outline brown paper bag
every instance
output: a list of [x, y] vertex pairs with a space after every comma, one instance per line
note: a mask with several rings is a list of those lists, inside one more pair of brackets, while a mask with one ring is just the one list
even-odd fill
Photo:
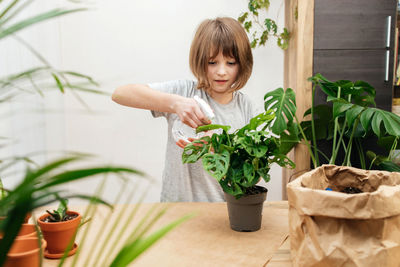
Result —
[[[316, 169], [306, 173], [287, 185], [289, 208], [289, 225], [293, 266], [321, 266], [325, 267], [332, 266], [358, 266], [362, 267], [371, 266], [375, 267], [386, 266], [400, 266], [400, 173], [392, 173], [384, 171], [370, 171], [349, 167], [330, 165], [324, 165]], [[340, 193], [344, 188], [352, 186], [360, 189], [365, 193], [353, 194]], [[334, 191], [326, 191], [328, 186]]]

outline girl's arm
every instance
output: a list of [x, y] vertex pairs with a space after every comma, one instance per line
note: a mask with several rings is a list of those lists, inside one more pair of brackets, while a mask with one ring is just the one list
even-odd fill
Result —
[[117, 88], [112, 95], [112, 100], [119, 104], [130, 107], [151, 110], [162, 112], [175, 113], [178, 115], [182, 122], [194, 128], [209, 123], [195, 100], [191, 98], [187, 98], [179, 95], [165, 93], [150, 88], [149, 86], [141, 84], [135, 84], [131, 85], [127, 85]]

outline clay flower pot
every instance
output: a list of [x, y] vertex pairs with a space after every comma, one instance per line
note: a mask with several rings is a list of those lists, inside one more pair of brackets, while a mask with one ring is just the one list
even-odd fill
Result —
[[[40, 267], [40, 260], [41, 254], [40, 256], [39, 239], [36, 237], [27, 237], [25, 238], [17, 237], [14, 242], [10, 250], [7, 255], [7, 258], [3, 267]], [[46, 240], [42, 239], [41, 247], [43, 252], [46, 246]]]
[[[50, 215], [46, 214], [39, 217], [38, 222], [42, 232], [44, 238], [47, 242], [47, 248], [45, 252], [45, 257], [54, 258], [61, 258], [70, 243], [70, 242], [74, 242], [76, 232], [81, 221], [81, 215], [77, 212], [71, 211], [67, 211], [67, 215], [79, 215], [71, 220], [59, 222], [44, 222], [44, 219]], [[74, 254], [76, 250], [76, 245], [74, 245], [68, 256]]]
[[[36, 229], [34, 224], [22, 224], [19, 233], [17, 234], [17, 238], [38, 237], [37, 236], [37, 234]], [[3, 233], [0, 233], [0, 239], [3, 235]]]
[[229, 194], [225, 193], [225, 198], [227, 202], [228, 211], [230, 224], [231, 229], [236, 231], [245, 232], [251, 232], [259, 230], [261, 228], [262, 214], [263, 204], [266, 199], [267, 191], [266, 187], [264, 192], [252, 195], [245, 195], [238, 199], [233, 196]]
[[37, 235], [36, 228], [34, 224], [28, 224], [26, 223], [21, 225], [21, 228], [18, 234], [18, 238], [36, 237], [37, 237]]

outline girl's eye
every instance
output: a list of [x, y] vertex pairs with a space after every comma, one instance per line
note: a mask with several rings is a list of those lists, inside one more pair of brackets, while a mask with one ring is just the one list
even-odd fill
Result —
[[217, 62], [212, 61], [209, 61], [208, 63], [209, 65], [213, 65]]
[[228, 62], [229, 65], [235, 65], [237, 63], [233, 61], [234, 62]]

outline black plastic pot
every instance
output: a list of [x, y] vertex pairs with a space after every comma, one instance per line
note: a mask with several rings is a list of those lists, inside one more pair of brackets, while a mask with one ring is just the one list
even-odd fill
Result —
[[230, 224], [232, 230], [243, 232], [251, 232], [259, 230], [261, 226], [263, 204], [266, 199], [267, 191], [266, 187], [264, 192], [258, 194], [241, 196], [243, 197], [237, 199], [233, 196], [229, 194], [225, 193], [225, 198], [227, 202], [228, 211]]

